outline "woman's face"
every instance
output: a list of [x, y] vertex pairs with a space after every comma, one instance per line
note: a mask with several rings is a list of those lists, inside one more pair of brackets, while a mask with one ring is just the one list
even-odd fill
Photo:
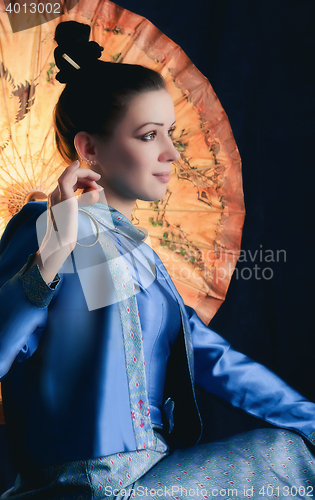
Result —
[[114, 130], [112, 139], [107, 142], [95, 137], [95, 154], [94, 158], [97, 162], [96, 170], [103, 177], [97, 182], [104, 187], [107, 204], [123, 212], [131, 212], [136, 199], [151, 201], [161, 199], [165, 194], [173, 162], [179, 159], [180, 155], [173, 145], [171, 135], [175, 122], [174, 104], [170, 95], [166, 90], [145, 92], [134, 98], [129, 105], [127, 113]]

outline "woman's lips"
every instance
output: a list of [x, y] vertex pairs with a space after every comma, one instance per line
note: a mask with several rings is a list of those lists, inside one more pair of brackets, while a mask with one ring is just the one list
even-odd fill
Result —
[[162, 182], [164, 183], [168, 183], [170, 180], [170, 172], [163, 172], [159, 174], [152, 174], [156, 177]]

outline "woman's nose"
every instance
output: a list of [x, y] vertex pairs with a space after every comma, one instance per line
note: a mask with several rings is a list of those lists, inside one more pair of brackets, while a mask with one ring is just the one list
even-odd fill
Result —
[[159, 161], [164, 162], [172, 162], [176, 161], [180, 158], [180, 154], [177, 150], [172, 141], [170, 138], [167, 138], [167, 141], [159, 157]]

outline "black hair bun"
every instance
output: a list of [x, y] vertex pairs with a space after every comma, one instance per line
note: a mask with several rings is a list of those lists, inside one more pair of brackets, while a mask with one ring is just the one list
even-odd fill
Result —
[[[104, 49], [96, 42], [89, 40], [91, 29], [89, 25], [72, 21], [66, 21], [58, 24], [55, 31], [55, 41], [59, 44], [54, 53], [55, 60], [57, 67], [61, 70], [56, 74], [56, 79], [61, 83], [68, 83], [78, 77], [78, 66], [80, 67], [81, 75], [84, 70], [90, 71], [96, 60], [100, 58], [101, 54]], [[64, 55], [68, 56], [65, 59]]]

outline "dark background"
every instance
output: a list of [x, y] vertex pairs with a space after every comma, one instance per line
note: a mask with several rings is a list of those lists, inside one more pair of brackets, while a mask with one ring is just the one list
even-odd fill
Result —
[[[270, 1], [236, 0], [197, 0], [193, 1], [167, 0], [118, 0], [119, 5], [147, 18], [182, 48], [198, 69], [208, 78], [229, 118], [242, 159], [246, 214], [242, 243], [248, 261], [238, 264], [225, 301], [209, 326], [227, 339], [232, 346], [272, 369], [306, 397], [315, 401], [315, 340], [313, 319], [314, 303], [313, 279], [314, 275], [313, 195], [314, 185], [314, 154], [315, 70], [314, 66], [315, 4], [314, 0], [276, 0]], [[202, 403], [212, 430], [206, 436], [213, 439], [265, 424], [247, 418], [215, 401]], [[283, 251], [279, 262], [264, 262], [265, 250]], [[255, 279], [254, 265], [259, 267], [258, 278], [265, 267], [271, 267], [274, 276], [270, 279]], [[258, 253], [253, 263], [249, 258], [249, 251]], [[262, 262], [259, 254], [260, 250], [264, 251]], [[271, 273], [266, 271], [267, 278]]]

